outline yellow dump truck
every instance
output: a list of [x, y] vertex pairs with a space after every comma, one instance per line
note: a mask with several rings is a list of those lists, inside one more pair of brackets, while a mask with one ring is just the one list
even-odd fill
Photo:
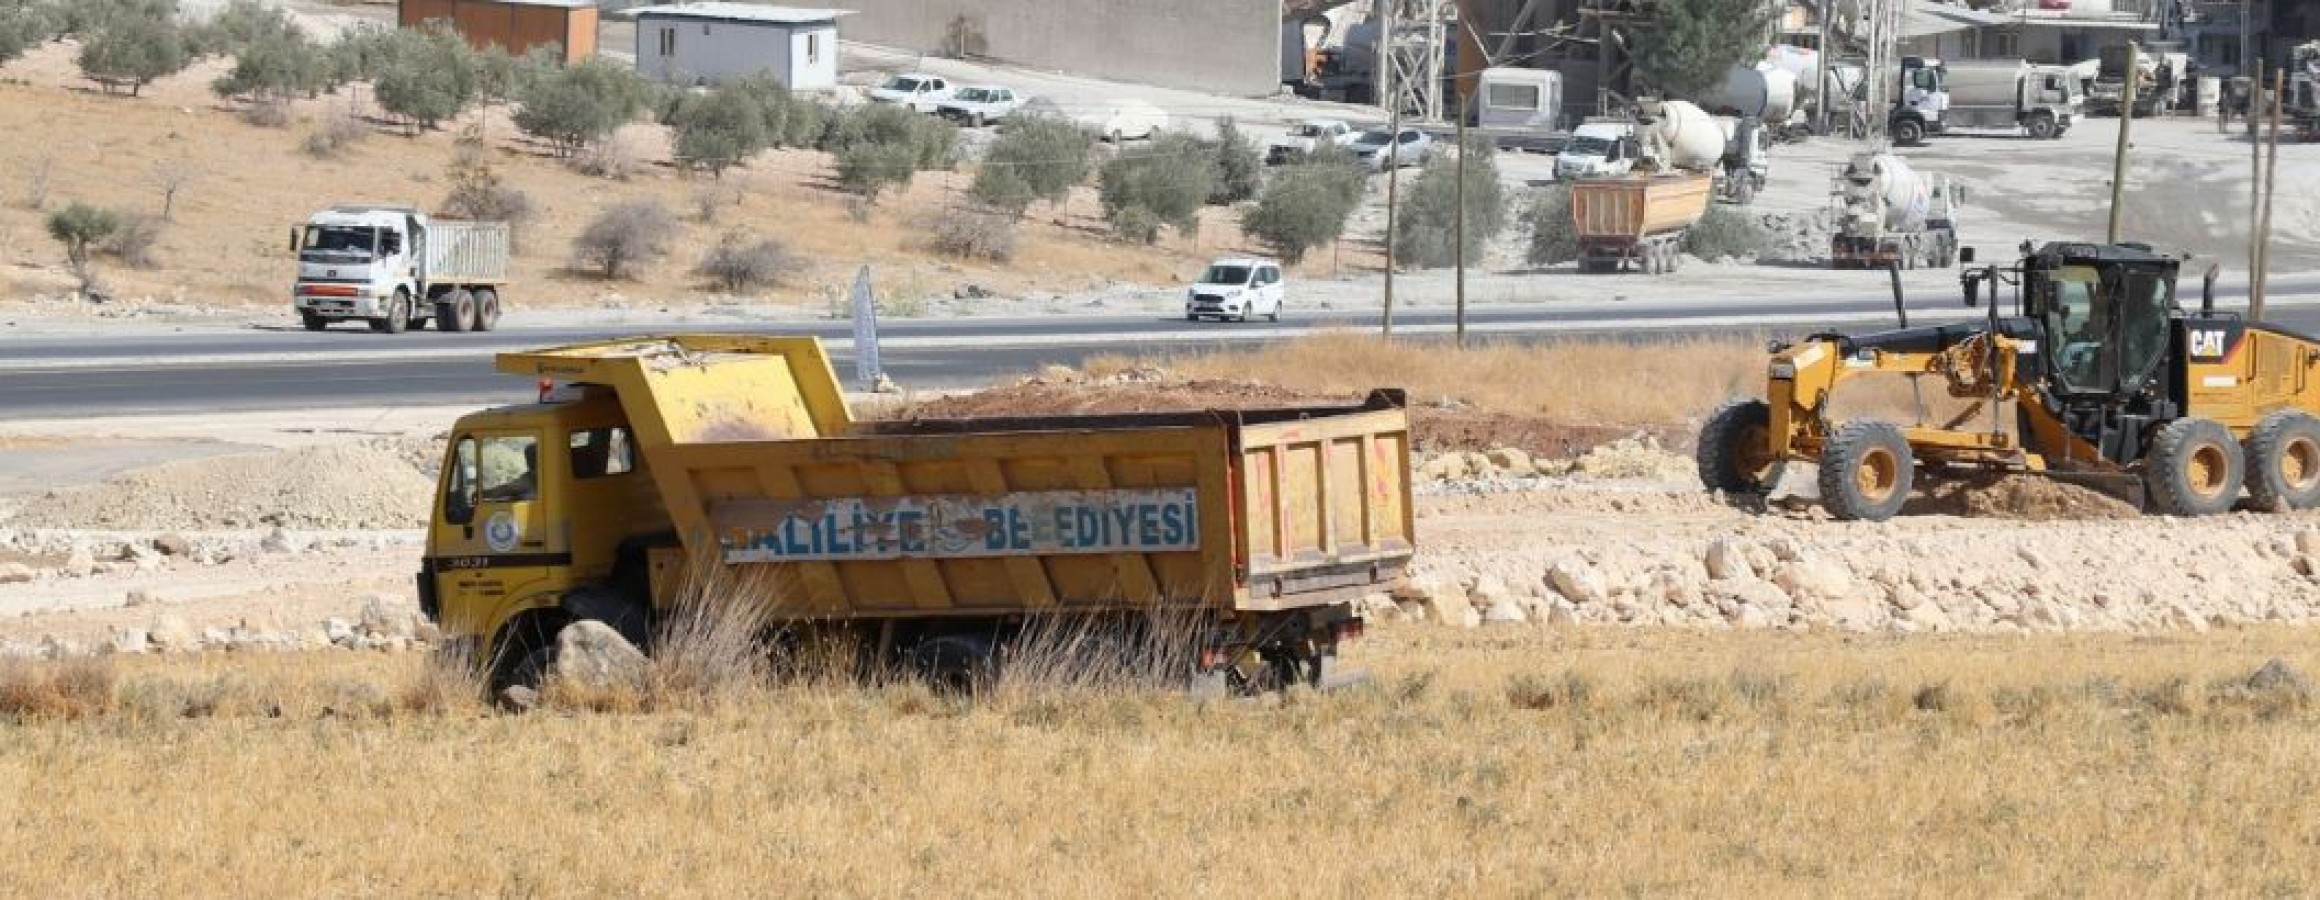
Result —
[[535, 681], [552, 667], [558, 631], [578, 619], [602, 620], [650, 652], [658, 621], [709, 586], [713, 603], [758, 603], [781, 628], [848, 632], [883, 664], [962, 668], [993, 664], [1028, 626], [1059, 616], [1145, 636], [1162, 617], [1189, 643], [1187, 675], [1255, 687], [1322, 679], [1339, 644], [1362, 626], [1351, 601], [1396, 577], [1413, 552], [1408, 419], [1398, 392], [1378, 391], [1363, 405], [1189, 413], [856, 421], [815, 338], [692, 335], [640, 338], [499, 355], [499, 371], [538, 378], [540, 402], [471, 413], [452, 430], [419, 583], [422, 608], [451, 635], [478, 641], [495, 688]]

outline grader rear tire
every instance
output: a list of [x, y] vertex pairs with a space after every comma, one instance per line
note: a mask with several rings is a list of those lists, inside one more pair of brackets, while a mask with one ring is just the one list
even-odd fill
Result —
[[1819, 476], [1822, 504], [1837, 520], [1882, 522], [1898, 513], [1909, 498], [1914, 478], [1914, 455], [1897, 425], [1874, 421], [1856, 421], [1840, 426], [1823, 447]]
[[2187, 517], [2219, 514], [2231, 510], [2243, 483], [2244, 458], [2241, 446], [2222, 425], [2209, 419], [2190, 418], [2174, 420], [2159, 428], [2146, 455], [2144, 475], [2153, 509], [2165, 515]]
[[1699, 477], [1708, 489], [1729, 494], [1757, 494], [1767, 491], [1769, 470], [1775, 461], [1770, 446], [1768, 404], [1759, 400], [1736, 400], [1725, 404], [1713, 412], [1701, 430], [1695, 455]]
[[2320, 506], [2320, 419], [2300, 411], [2281, 411], [2266, 417], [2256, 425], [2243, 445], [2247, 489], [2255, 507], [2267, 510], [2303, 510]]

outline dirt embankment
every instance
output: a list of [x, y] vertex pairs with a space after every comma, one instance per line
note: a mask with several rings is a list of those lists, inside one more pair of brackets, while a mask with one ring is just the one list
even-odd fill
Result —
[[373, 529], [422, 527], [434, 483], [415, 463], [423, 457], [415, 440], [319, 447], [176, 462], [130, 472], [101, 484], [49, 492], [29, 499], [7, 524], [16, 528], [102, 530], [204, 530], [279, 527], [297, 529]]

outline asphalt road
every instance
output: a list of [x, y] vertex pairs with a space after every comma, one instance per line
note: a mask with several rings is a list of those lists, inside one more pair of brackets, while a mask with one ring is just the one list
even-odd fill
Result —
[[[493, 372], [491, 353], [508, 350], [633, 336], [648, 330], [636, 328], [520, 328], [485, 334], [410, 333], [389, 337], [348, 326], [321, 333], [261, 330], [0, 339], [0, 420], [154, 413], [509, 402], [529, 397], [530, 386]], [[1100, 354], [1196, 350], [1279, 341], [1328, 329], [1377, 328], [1376, 314], [1293, 314], [1280, 323], [1198, 324], [1152, 315], [891, 321], [880, 327], [883, 368], [899, 383], [917, 390], [972, 387], [1053, 364], [1073, 365]], [[1583, 334], [1660, 338], [1707, 334], [1794, 334], [1818, 330], [1872, 331], [1894, 324], [1889, 296], [1867, 294], [1847, 298], [1588, 301], [1476, 308], [1469, 315], [1470, 332], [1493, 342]], [[843, 322], [733, 323], [719, 327], [688, 325], [683, 330], [810, 334], [826, 339], [842, 376], [852, 374], [851, 325]], [[2274, 284], [2274, 323], [2320, 334], [2320, 280]], [[1428, 309], [1397, 316], [1397, 332], [1416, 340], [1447, 341], [1453, 325], [1449, 311]], [[1913, 325], [1979, 315], [1944, 296], [1910, 301]], [[2234, 291], [2218, 293], [2226, 310], [2239, 305]]]

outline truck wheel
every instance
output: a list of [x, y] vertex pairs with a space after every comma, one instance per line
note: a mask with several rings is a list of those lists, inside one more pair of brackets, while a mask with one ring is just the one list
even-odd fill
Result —
[[967, 693], [988, 682], [996, 670], [997, 656], [994, 643], [986, 637], [970, 635], [946, 635], [925, 640], [912, 648], [909, 658], [911, 669], [939, 692]]
[[482, 288], [473, 292], [476, 310], [474, 320], [474, 330], [482, 332], [495, 331], [501, 315], [501, 302], [494, 289]]
[[2165, 515], [2190, 517], [2218, 514], [2230, 510], [2243, 483], [2244, 458], [2241, 446], [2223, 426], [2209, 419], [2187, 418], [2173, 421], [2159, 428], [2146, 455], [2144, 476], [2153, 508]]
[[372, 331], [380, 333], [397, 334], [403, 333], [408, 327], [412, 311], [412, 304], [408, 293], [398, 290], [390, 304], [383, 318], [370, 319], [369, 324]]
[[2040, 112], [2032, 115], [2027, 123], [2027, 130], [2030, 137], [2039, 140], [2051, 140], [2059, 137], [2059, 132], [2055, 118], [2049, 113]]
[[1736, 400], [1719, 407], [1708, 418], [1699, 435], [1695, 458], [1700, 479], [1707, 489], [1732, 494], [1755, 494], [1764, 492], [1769, 486], [1768, 476], [1776, 459], [1770, 447], [1769, 406], [1762, 400]]
[[306, 331], [317, 332], [325, 330], [328, 325], [328, 319], [311, 312], [300, 311], [301, 325]]
[[2243, 445], [2248, 493], [2258, 508], [2277, 511], [2310, 509], [2320, 505], [2320, 419], [2299, 411], [2283, 411], [2267, 416], [2256, 425]]
[[1891, 127], [1891, 137], [1897, 145], [1913, 146], [1922, 142], [1925, 136], [1924, 124], [1914, 119], [1903, 119], [1893, 123]]
[[473, 297], [467, 290], [453, 290], [435, 303], [435, 319], [438, 330], [451, 333], [468, 332], [474, 319], [475, 302]]
[[1881, 522], [1897, 514], [1909, 498], [1914, 476], [1914, 455], [1898, 427], [1886, 422], [1867, 420], [1846, 423], [1835, 431], [1823, 448], [1819, 476], [1822, 504], [1837, 520]]

